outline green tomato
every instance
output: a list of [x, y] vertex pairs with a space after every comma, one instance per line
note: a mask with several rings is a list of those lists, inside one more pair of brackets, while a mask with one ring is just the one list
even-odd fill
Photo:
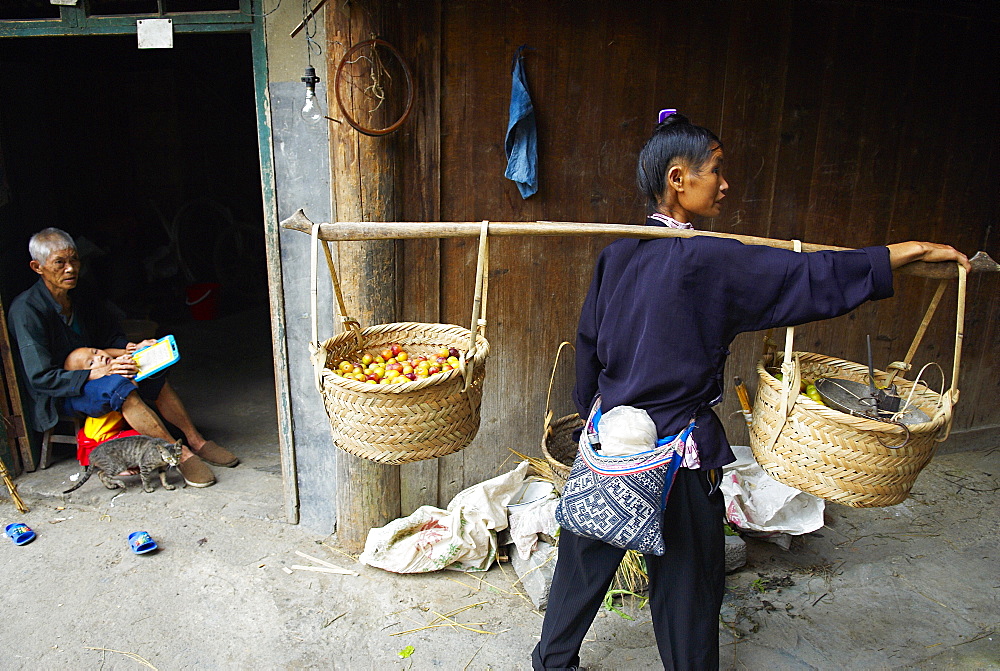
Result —
[[825, 404], [815, 385], [808, 385], [805, 392], [808, 397], [814, 401], [821, 404], [825, 405]]

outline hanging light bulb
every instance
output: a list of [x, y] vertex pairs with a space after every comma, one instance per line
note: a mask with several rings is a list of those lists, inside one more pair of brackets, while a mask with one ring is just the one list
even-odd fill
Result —
[[325, 115], [320, 101], [315, 92], [315, 88], [320, 79], [315, 73], [315, 68], [310, 66], [305, 69], [305, 74], [300, 80], [306, 84], [306, 91], [304, 104], [300, 111], [300, 116], [308, 125], [313, 126], [319, 125], [324, 119]]

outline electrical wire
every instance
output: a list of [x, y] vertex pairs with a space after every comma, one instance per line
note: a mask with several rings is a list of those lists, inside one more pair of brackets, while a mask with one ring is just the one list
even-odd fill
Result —
[[[265, 11], [260, 14], [256, 14], [252, 12], [245, 12], [241, 11], [240, 13], [244, 15], [259, 18], [265, 18], [271, 14], [277, 11], [281, 6], [282, 0], [277, 0], [277, 2], [273, 9], [269, 11]], [[260, 0], [262, 9], [264, 8], [264, 4], [267, 0]], [[251, 5], [253, 4], [254, 0], [251, 0]]]
[[323, 53], [322, 47], [314, 38], [318, 30], [315, 18], [315, 14], [311, 13], [310, 0], [302, 0], [302, 23], [304, 27], [303, 31], [306, 40], [307, 60], [308, 67], [312, 67], [311, 58], [314, 54], [318, 56]]

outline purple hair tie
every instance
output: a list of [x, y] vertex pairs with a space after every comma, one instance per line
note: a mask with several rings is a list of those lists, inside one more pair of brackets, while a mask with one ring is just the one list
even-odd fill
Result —
[[677, 109], [664, 109], [659, 112], [658, 123], [662, 123], [670, 116], [677, 113]]

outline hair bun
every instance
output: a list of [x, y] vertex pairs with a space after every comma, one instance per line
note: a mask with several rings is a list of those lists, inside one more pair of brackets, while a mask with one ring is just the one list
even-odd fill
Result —
[[667, 116], [657, 125], [656, 130], [683, 124], [690, 124], [689, 118], [680, 113], [675, 111]]

